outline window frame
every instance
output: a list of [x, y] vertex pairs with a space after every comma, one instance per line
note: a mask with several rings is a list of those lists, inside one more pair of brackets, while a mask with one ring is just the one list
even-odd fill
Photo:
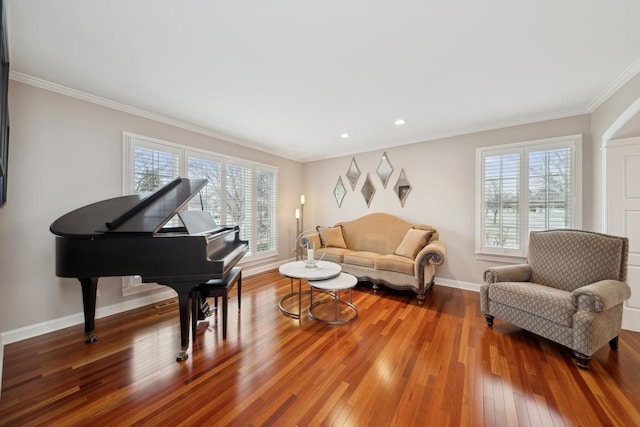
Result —
[[[250, 184], [251, 190], [250, 205], [248, 209], [251, 213], [250, 221], [252, 226], [251, 235], [248, 240], [250, 249], [240, 262], [240, 264], [278, 257], [278, 224], [277, 220], [278, 174], [278, 167], [274, 166], [237, 158], [206, 150], [127, 132], [123, 132], [123, 195], [135, 194], [134, 182], [135, 174], [134, 164], [136, 147], [142, 147], [159, 151], [167, 151], [178, 155], [178, 176], [189, 176], [188, 166], [190, 158], [204, 161], [219, 162], [221, 166], [221, 218], [227, 218], [226, 187], [226, 169], [228, 165], [239, 166], [250, 169]], [[257, 252], [257, 229], [258, 217], [256, 209], [257, 199], [256, 201], [257, 171], [267, 171], [273, 173], [275, 177], [272, 197], [276, 201], [272, 206], [275, 211], [273, 215], [276, 220], [271, 223], [273, 227], [272, 238], [273, 248], [263, 252]], [[125, 295], [145, 291], [156, 287], [156, 285], [145, 286], [140, 281], [139, 277], [135, 276], [126, 279], [123, 284]], [[223, 219], [220, 225], [225, 225]]]
[[[569, 172], [571, 199], [571, 219], [570, 228], [582, 228], [582, 134], [571, 135], [476, 148], [476, 171], [475, 236], [475, 256], [477, 260], [483, 260], [515, 263], [524, 261], [528, 254], [528, 237], [530, 230], [528, 210], [529, 204], [529, 153], [536, 151], [547, 151], [562, 148], [571, 148], [571, 168]], [[485, 189], [484, 159], [489, 155], [501, 155], [515, 153], [520, 154], [519, 187], [519, 235], [520, 243], [518, 249], [488, 247], [484, 245], [485, 229], [485, 215], [484, 211]]]

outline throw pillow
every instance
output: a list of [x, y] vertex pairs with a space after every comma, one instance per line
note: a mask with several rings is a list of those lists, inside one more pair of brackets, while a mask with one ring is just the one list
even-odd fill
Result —
[[411, 228], [406, 233], [402, 241], [393, 254], [413, 259], [415, 259], [416, 256], [427, 243], [428, 238], [431, 233], [427, 231], [418, 229]]
[[330, 247], [347, 248], [346, 244], [343, 237], [342, 230], [341, 226], [329, 227], [322, 227], [318, 226], [316, 228], [319, 233], [322, 244], [326, 247]]

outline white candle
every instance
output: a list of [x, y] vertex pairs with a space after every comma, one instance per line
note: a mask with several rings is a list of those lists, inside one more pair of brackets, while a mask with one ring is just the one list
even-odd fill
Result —
[[298, 219], [300, 218], [300, 211], [299, 209], [295, 209], [295, 218]]
[[300, 197], [300, 201], [301, 205], [304, 205], [305, 203], [305, 197], [303, 193]]
[[313, 263], [314, 259], [314, 249], [308, 249], [307, 252], [308, 257], [307, 255], [308, 261], [309, 263]]

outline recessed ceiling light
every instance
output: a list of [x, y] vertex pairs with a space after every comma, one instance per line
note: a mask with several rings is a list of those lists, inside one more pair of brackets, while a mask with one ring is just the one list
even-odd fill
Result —
[[395, 119], [394, 125], [399, 126], [401, 126], [405, 124], [407, 122], [403, 119], [397, 119], [396, 121]]
[[344, 139], [349, 138], [349, 134], [345, 132], [346, 133], [343, 133], [339, 136]]

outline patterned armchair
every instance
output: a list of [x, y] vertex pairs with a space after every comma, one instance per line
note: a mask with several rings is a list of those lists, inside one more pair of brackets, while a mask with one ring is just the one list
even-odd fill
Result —
[[574, 350], [579, 368], [588, 369], [591, 356], [608, 341], [612, 350], [617, 350], [618, 336], [621, 329], [623, 302], [631, 296], [630, 287], [626, 284], [628, 247], [628, 239], [593, 232], [573, 230], [553, 230], [530, 233], [528, 264], [523, 264], [490, 268], [484, 271], [484, 283], [481, 287], [480, 304], [488, 325], [492, 327], [495, 316]]

